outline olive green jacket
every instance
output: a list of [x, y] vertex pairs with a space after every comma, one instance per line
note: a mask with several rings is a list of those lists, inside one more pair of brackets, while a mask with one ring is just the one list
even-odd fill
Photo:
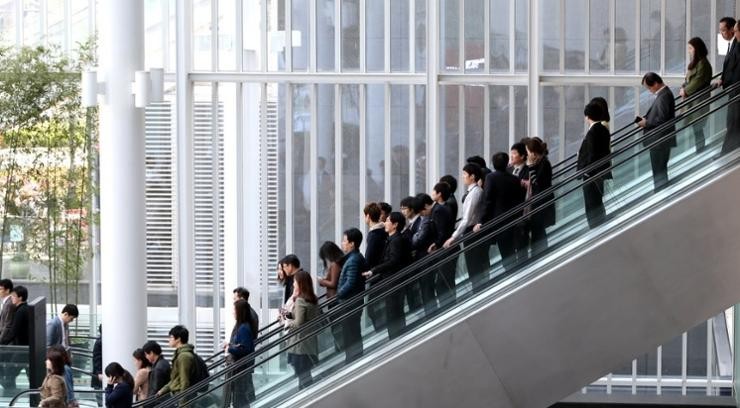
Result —
[[[286, 320], [285, 326], [291, 334], [302, 326], [320, 315], [321, 311], [317, 304], [310, 303], [298, 296], [294, 305], [293, 312], [294, 319]], [[289, 353], [318, 356], [318, 343], [316, 335], [308, 336], [302, 333], [295, 336], [288, 340]], [[305, 339], [304, 341], [299, 341]]]
[[160, 394], [175, 393], [181, 392], [189, 387], [190, 383], [190, 378], [195, 369], [195, 363], [194, 346], [190, 344], [185, 344], [177, 348], [173, 356], [170, 380], [159, 392]]

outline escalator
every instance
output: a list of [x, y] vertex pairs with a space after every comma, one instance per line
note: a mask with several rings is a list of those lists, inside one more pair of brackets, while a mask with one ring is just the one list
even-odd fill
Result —
[[[286, 338], [278, 336], [263, 343], [259, 351], [231, 368], [213, 374], [208, 380], [208, 392], [198, 394], [201, 384], [159, 404], [165, 406], [221, 406], [228, 387], [245, 375], [251, 375], [257, 398], [250, 406], [461, 406], [532, 407], [547, 406], [640, 353], [665, 341], [740, 300], [740, 276], [734, 269], [740, 257], [740, 243], [733, 237], [740, 228], [740, 218], [730, 216], [740, 198], [740, 158], [736, 152], [719, 155], [725, 137], [723, 115], [727, 115], [727, 95], [723, 91], [690, 110], [693, 122], [679, 118], [654, 132], [676, 125], [678, 142], [669, 165], [670, 186], [654, 193], [648, 151], [672, 135], [666, 135], [644, 147], [641, 138], [627, 139], [613, 150], [610, 169], [615, 177], [604, 198], [609, 221], [590, 231], [582, 209], [583, 172], [562, 173], [551, 190], [555, 198], [547, 202], [545, 193], [529, 202], [529, 218], [551, 205], [556, 206], [557, 223], [548, 229], [548, 246], [538, 245], [527, 258], [504, 270], [494, 241], [526, 219], [518, 215], [521, 207], [463, 240], [461, 246], [439, 252], [380, 282], [355, 301], [345, 303], [299, 329], [299, 342], [316, 337], [321, 345], [318, 364], [312, 370], [313, 384], [300, 391], [293, 371], [285, 366]], [[434, 278], [441, 284], [450, 284], [449, 296], [439, 298], [433, 312], [405, 310], [406, 332], [390, 342], [385, 331], [376, 332], [367, 324], [363, 329], [364, 357], [346, 364], [344, 353], [330, 341], [336, 328], [367, 307], [384, 307], [387, 300], [404, 293], [408, 286]], [[711, 130], [706, 151], [695, 152], [691, 125], [702, 120]], [[469, 280], [467, 267], [480, 252], [492, 265], [474, 285]], [[458, 271], [455, 282], [445, 282], [440, 270], [453, 266]], [[706, 106], [712, 109], [698, 115]]]

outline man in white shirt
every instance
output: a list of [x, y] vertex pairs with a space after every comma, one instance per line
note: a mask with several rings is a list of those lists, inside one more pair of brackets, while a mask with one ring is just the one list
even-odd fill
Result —
[[2, 279], [0, 282], [0, 338], [2, 338], [2, 334], [9, 329], [12, 319], [13, 306], [10, 297], [10, 293], [13, 288], [13, 284], [11, 280], [7, 279]]
[[464, 234], [472, 231], [474, 226], [481, 221], [483, 211], [482, 200], [482, 189], [479, 185], [482, 171], [479, 165], [472, 163], [468, 163], [463, 167], [462, 174], [462, 180], [466, 190], [462, 198], [463, 208], [463, 216], [460, 222], [450, 238], [443, 244], [444, 248], [448, 248]]

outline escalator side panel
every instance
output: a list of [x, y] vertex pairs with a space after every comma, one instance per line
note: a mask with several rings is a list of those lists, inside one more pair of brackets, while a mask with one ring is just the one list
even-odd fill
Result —
[[[737, 204], [740, 200], [740, 170], [737, 166], [720, 176], [710, 172], [714, 178], [663, 208], [637, 218], [606, 238], [591, 245], [578, 256], [558, 263], [536, 278], [497, 300], [473, 308], [472, 303], [486, 299], [486, 293], [457, 308], [420, 342], [410, 342], [403, 350], [393, 343], [385, 346], [386, 359], [374, 359], [372, 368], [356, 370], [339, 383], [324, 384], [312, 394], [318, 397], [303, 406], [328, 407], [369, 406], [382, 397], [383, 406], [449, 406], [468, 407], [487, 406], [546, 407], [638, 355], [693, 327], [740, 300], [740, 240], [736, 239], [740, 226]], [[507, 393], [487, 392], [487, 401], [483, 404], [478, 397], [480, 390], [474, 382], [455, 379], [485, 379], [488, 384], [502, 384]], [[410, 390], [423, 390], [423, 401], [407, 401], [407, 394], [420, 394]], [[464, 364], [454, 364], [461, 347], [468, 353]], [[481, 364], [478, 349], [470, 344], [480, 346], [489, 364]], [[455, 405], [429, 402], [447, 402], [453, 395]], [[413, 368], [423, 364], [424, 371]], [[453, 389], [442, 384], [454, 384]]]

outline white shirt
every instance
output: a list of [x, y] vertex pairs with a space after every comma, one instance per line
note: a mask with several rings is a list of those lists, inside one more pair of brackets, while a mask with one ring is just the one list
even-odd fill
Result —
[[462, 220], [452, 235], [453, 240], [459, 238], [468, 227], [472, 227], [479, 223], [482, 218], [483, 208], [482, 204], [483, 190], [479, 187], [477, 183], [472, 183], [467, 190], [467, 194], [463, 203], [463, 216]]

